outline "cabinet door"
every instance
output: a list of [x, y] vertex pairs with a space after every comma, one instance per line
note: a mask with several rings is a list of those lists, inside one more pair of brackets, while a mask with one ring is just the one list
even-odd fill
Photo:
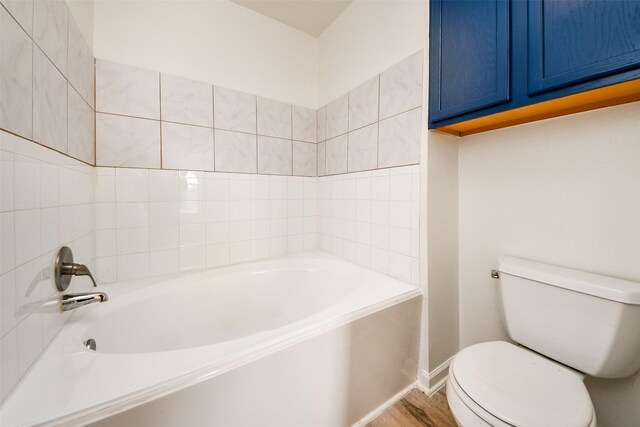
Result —
[[509, 57], [510, 2], [506, 0], [431, 0], [430, 8], [430, 121], [436, 121], [510, 100], [510, 89], [509, 85], [510, 73]]
[[529, 93], [533, 94], [634, 68], [640, 68], [640, 1], [634, 0], [530, 0], [528, 6], [529, 75], [528, 79]]

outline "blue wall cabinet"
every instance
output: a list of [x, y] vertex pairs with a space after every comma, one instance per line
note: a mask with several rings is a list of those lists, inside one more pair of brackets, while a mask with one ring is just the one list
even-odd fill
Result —
[[551, 101], [585, 92], [602, 93], [594, 90], [625, 83], [636, 91], [617, 103], [640, 99], [639, 79], [631, 86], [630, 82], [640, 78], [640, 0], [430, 0], [430, 43], [429, 128], [452, 129], [454, 125], [547, 101]]

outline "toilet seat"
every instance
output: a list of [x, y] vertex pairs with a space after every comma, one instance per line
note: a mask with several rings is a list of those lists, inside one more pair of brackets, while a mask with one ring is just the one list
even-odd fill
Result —
[[470, 419], [472, 412], [478, 418], [474, 425], [515, 426], [549, 426], [580, 427], [595, 426], [595, 413], [588, 393], [580, 376], [570, 369], [535, 353], [506, 342], [499, 341], [479, 344], [464, 349], [455, 356], [452, 362], [449, 374], [448, 393], [455, 393], [450, 396], [453, 413], [460, 422]]

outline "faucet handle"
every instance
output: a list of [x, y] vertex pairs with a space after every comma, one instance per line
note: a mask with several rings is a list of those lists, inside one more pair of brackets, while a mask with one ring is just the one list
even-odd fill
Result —
[[57, 290], [62, 291], [67, 289], [71, 280], [71, 276], [89, 276], [93, 283], [94, 288], [97, 286], [96, 282], [87, 266], [82, 264], [73, 263], [73, 255], [71, 249], [66, 246], [62, 246], [55, 258], [53, 269], [54, 269], [53, 279]]
[[[76, 276], [88, 276], [92, 281], [94, 287], [98, 287], [97, 286], [96, 282], [87, 266], [83, 264], [78, 264], [72, 263], [74, 264], [62, 264], [62, 274], [68, 274]], [[65, 273], [65, 270], [70, 271], [67, 273]]]

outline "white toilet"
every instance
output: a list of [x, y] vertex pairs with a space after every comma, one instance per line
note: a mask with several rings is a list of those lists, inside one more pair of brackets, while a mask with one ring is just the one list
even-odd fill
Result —
[[509, 335], [518, 345], [501, 341], [481, 343], [465, 348], [454, 357], [450, 367], [447, 385], [447, 398], [455, 419], [460, 426], [581, 427], [596, 427], [596, 415], [588, 392], [583, 382], [584, 374], [605, 378], [621, 378], [633, 374], [640, 366], [640, 283], [627, 281], [510, 257], [504, 257], [499, 260], [498, 270], [504, 321]]

